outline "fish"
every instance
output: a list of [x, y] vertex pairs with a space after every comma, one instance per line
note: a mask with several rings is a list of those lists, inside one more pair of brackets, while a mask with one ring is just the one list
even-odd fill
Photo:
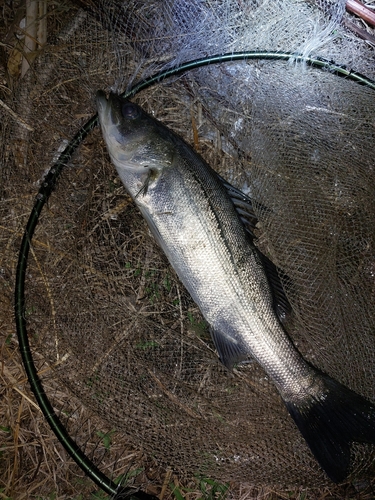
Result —
[[290, 414], [318, 463], [332, 481], [339, 484], [350, 474], [350, 449], [353, 442], [375, 444], [375, 404], [316, 368], [306, 361], [296, 348], [286, 332], [282, 319], [289, 307], [277, 278], [277, 267], [255, 247], [253, 230], [256, 220], [251, 199], [224, 180], [180, 137], [133, 102], [113, 93], [107, 97], [103, 91], [99, 91], [96, 98], [99, 121], [110, 158], [126, 190], [140, 211], [154, 237], [207, 322], [220, 360], [229, 369], [250, 357], [258, 363], [273, 382]]

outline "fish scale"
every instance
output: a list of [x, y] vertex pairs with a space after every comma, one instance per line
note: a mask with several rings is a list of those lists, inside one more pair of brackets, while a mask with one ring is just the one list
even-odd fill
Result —
[[153, 235], [210, 326], [210, 330], [221, 361], [229, 368], [252, 355], [273, 381], [289, 412], [318, 462], [332, 480], [339, 483], [350, 473], [350, 444], [355, 441], [375, 444], [375, 406], [364, 398], [308, 364], [296, 349], [282, 326], [275, 302], [279, 292], [274, 290], [273, 268], [253, 244], [253, 234], [243, 221], [245, 211], [253, 225], [255, 218], [250, 200], [218, 176], [201, 157], [194, 152], [188, 144], [136, 105], [111, 93], [108, 100], [103, 92], [97, 94], [98, 113], [102, 131], [110, 156], [125, 187], [142, 213]]
[[[182, 281], [213, 330], [239, 346], [245, 355], [251, 354], [261, 363], [271, 377], [279, 382], [280, 386], [287, 385], [299, 366], [299, 377], [307, 376], [309, 371], [286, 337], [279, 324], [275, 321], [270, 290], [262, 266], [256, 259], [256, 249], [250, 244], [244, 228], [226, 191], [213, 173], [196, 161], [188, 162], [182, 149], [175, 157], [171, 167], [162, 171], [157, 183], [149, 187], [146, 195], [137, 197], [136, 202], [156, 238]], [[276, 352], [283, 358], [277, 367]], [[280, 349], [283, 343], [288, 344], [286, 349]], [[267, 336], [267, 330], [273, 333]], [[207, 172], [212, 174], [210, 179]], [[227, 365], [233, 364], [228, 360]]]

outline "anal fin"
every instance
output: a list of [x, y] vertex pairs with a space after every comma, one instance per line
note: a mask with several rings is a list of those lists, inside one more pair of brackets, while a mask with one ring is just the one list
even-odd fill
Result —
[[246, 352], [243, 346], [235, 340], [235, 339], [224, 334], [220, 331], [216, 330], [212, 327], [210, 327], [210, 332], [213, 340], [221, 362], [229, 369], [232, 369], [234, 365], [246, 360], [249, 358], [249, 353]]

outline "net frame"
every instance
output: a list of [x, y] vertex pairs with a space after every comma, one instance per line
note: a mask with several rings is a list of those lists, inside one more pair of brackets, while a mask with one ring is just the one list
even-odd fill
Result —
[[[99, 122], [95, 114], [76, 134], [61, 154], [56, 162], [50, 169], [44, 178], [38, 193], [24, 233], [20, 249], [16, 275], [15, 296], [15, 313], [18, 339], [24, 366], [32, 389], [40, 407], [51, 428], [70, 455], [82, 469], [101, 489], [117, 498], [132, 498], [142, 500], [152, 500], [156, 498], [142, 491], [137, 491], [132, 488], [120, 488], [99, 470], [82, 451], [67, 432], [49, 401], [35, 367], [29, 343], [25, 317], [25, 278], [30, 248], [35, 229], [38, 223], [40, 214], [54, 189], [59, 178], [77, 148]], [[375, 90], [375, 82], [361, 74], [321, 58], [314, 58], [289, 53], [261, 51], [254, 51], [211, 56], [193, 60], [169, 69], [160, 71], [135, 85], [129, 90], [122, 94], [123, 99], [133, 97], [142, 90], [169, 77], [204, 66], [231, 61], [244, 61], [250, 59], [263, 60], [279, 60], [301, 62], [321, 70], [326, 70], [338, 76], [346, 78]]]

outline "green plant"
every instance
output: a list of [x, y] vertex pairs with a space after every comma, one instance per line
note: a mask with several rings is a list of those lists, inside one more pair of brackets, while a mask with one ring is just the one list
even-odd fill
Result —
[[101, 431], [97, 431], [96, 433], [102, 440], [104, 446], [108, 451], [110, 448], [110, 446], [112, 442], [112, 435], [114, 434], [115, 430], [112, 430], [105, 433]]
[[156, 347], [158, 347], [158, 343], [156, 341], [150, 340], [151, 341], [147, 341], [139, 342], [136, 346], [137, 349], [147, 350], [148, 349], [152, 349]]
[[[198, 487], [202, 495], [197, 500], [225, 500], [226, 498], [229, 487], [229, 485], [220, 483], [215, 480], [203, 477], [195, 476], [198, 483]], [[175, 499], [178, 500], [185, 500], [185, 497], [183, 493], [193, 493], [194, 490], [187, 488], [181, 487], [181, 488], [173, 484], [170, 484], [171, 489]]]
[[225, 484], [219, 483], [212, 479], [207, 478], [197, 477], [199, 484], [199, 488], [203, 495], [199, 500], [223, 500], [226, 498], [227, 492], [229, 488], [229, 484]]
[[0, 488], [0, 498], [4, 500], [14, 500], [10, 497], [6, 496], [4, 492], [5, 492], [5, 488]]
[[98, 490], [98, 491], [92, 493], [90, 499], [91, 500], [103, 500], [108, 499], [108, 495], [103, 491], [102, 490]]
[[208, 331], [208, 323], [204, 320], [198, 321], [194, 318], [193, 314], [189, 311], [188, 310], [187, 315], [191, 328], [199, 337], [203, 336], [203, 337], [207, 335]]

